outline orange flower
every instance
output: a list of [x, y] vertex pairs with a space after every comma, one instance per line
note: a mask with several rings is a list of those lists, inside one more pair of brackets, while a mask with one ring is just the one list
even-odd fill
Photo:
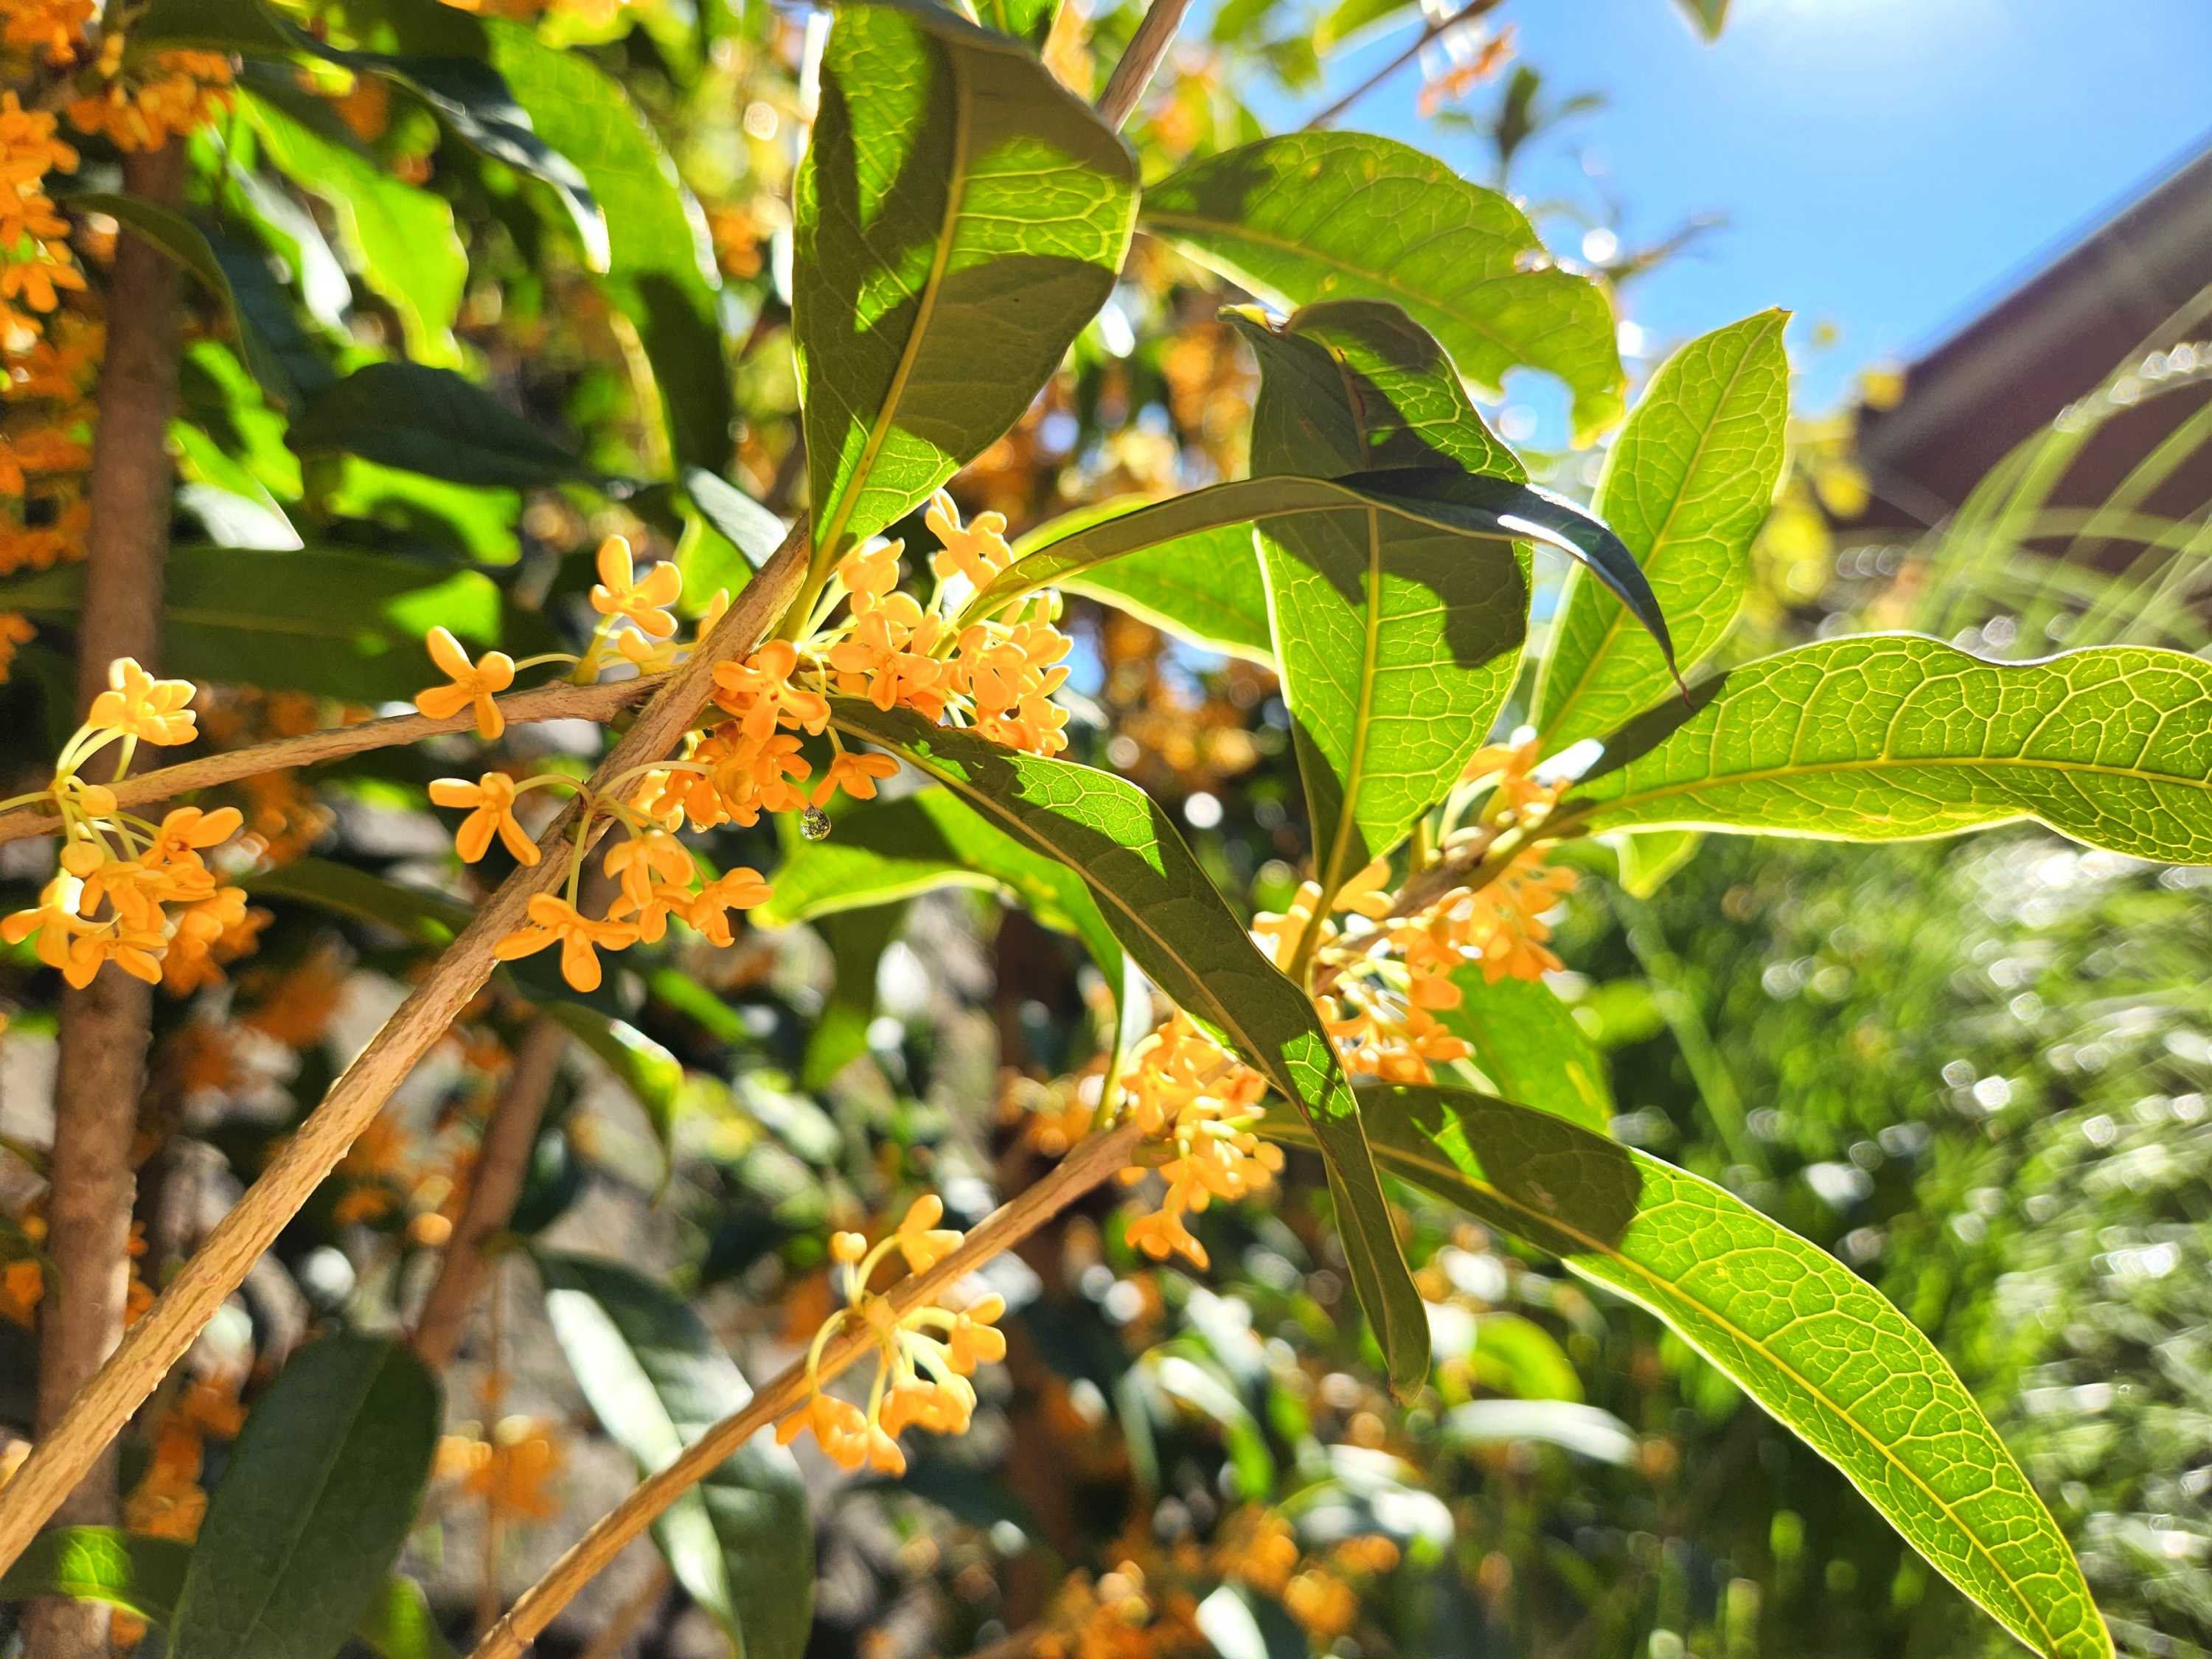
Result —
[[483, 858], [495, 835], [512, 856], [525, 867], [538, 863], [541, 851], [514, 817], [514, 809], [518, 793], [514, 780], [504, 773], [486, 772], [473, 784], [461, 779], [447, 778], [434, 781], [428, 788], [432, 802], [444, 807], [472, 809], [455, 833], [455, 848], [464, 861], [473, 863]]
[[677, 623], [665, 607], [673, 605], [681, 594], [682, 575], [673, 561], [657, 562], [641, 578], [635, 571], [631, 550], [624, 538], [610, 536], [599, 549], [597, 565], [601, 581], [590, 591], [592, 606], [605, 617], [626, 618], [653, 639], [666, 640], [677, 632]]
[[516, 669], [512, 657], [496, 649], [486, 653], [480, 663], [472, 662], [465, 648], [450, 631], [440, 625], [430, 629], [426, 638], [427, 648], [435, 665], [448, 676], [451, 684], [427, 689], [415, 697], [415, 706], [426, 718], [450, 720], [473, 705], [478, 733], [486, 741], [496, 740], [504, 732], [505, 719], [494, 697], [513, 684]]
[[561, 966], [563, 977], [572, 988], [586, 992], [599, 988], [603, 976], [595, 948], [619, 951], [639, 940], [639, 930], [634, 923], [608, 919], [595, 921], [583, 916], [572, 902], [552, 895], [540, 894], [529, 900], [527, 925], [501, 939], [494, 948], [496, 957], [511, 962], [557, 944], [561, 946]]
[[109, 690], [100, 694], [92, 702], [86, 724], [95, 730], [118, 732], [155, 744], [173, 745], [190, 742], [197, 736], [196, 718], [188, 707], [197, 693], [190, 681], [157, 680], [129, 656], [113, 660], [108, 674]]
[[866, 800], [877, 797], [877, 781], [894, 776], [899, 763], [890, 756], [871, 752], [840, 751], [835, 756], [811, 797], [812, 805], [824, 807], [841, 788], [854, 799]]
[[718, 946], [726, 948], [733, 943], [734, 937], [729, 921], [729, 912], [754, 908], [767, 902], [772, 892], [770, 886], [754, 868], [738, 866], [707, 884], [689, 901], [683, 912], [685, 923]]
[[960, 574], [979, 591], [1013, 561], [1012, 550], [1004, 535], [1008, 524], [1003, 514], [984, 511], [963, 526], [958, 509], [949, 493], [940, 489], [932, 497], [924, 520], [927, 526], [944, 545], [933, 560], [933, 570], [941, 579]]

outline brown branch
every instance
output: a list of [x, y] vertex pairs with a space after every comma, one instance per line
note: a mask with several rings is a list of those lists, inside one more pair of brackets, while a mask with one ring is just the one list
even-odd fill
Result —
[[[406, 1076], [483, 984], [494, 967], [493, 945], [522, 923], [529, 898], [559, 886], [568, 862], [562, 848], [580, 809], [573, 800], [542, 837], [540, 862], [510, 875], [343, 1073], [270, 1166], [227, 1214], [92, 1380], [76, 1395], [64, 1416], [0, 1493], [0, 1571], [14, 1559], [230, 1294]], [[707, 641], [665, 680], [589, 781], [603, 791], [618, 774], [666, 757], [707, 702], [714, 662], [745, 654], [775, 624], [793, 596], [806, 564], [809, 538], [802, 524], [752, 580]]]
[[532, 1020], [518, 1042], [508, 1072], [489, 1116], [465, 1201], [416, 1321], [411, 1340], [417, 1355], [434, 1370], [444, 1370], [458, 1352], [475, 1298], [489, 1267], [481, 1248], [486, 1240], [507, 1225], [525, 1184], [545, 1107], [568, 1042], [568, 1031], [556, 1021], [540, 1013]]
[[1152, 0], [1129, 44], [1117, 63], [1095, 107], [1111, 127], [1118, 129], [1127, 121], [1167, 52], [1189, 6], [1191, 0]]
[[[368, 720], [216, 754], [129, 777], [113, 786], [118, 805], [126, 807], [172, 799], [187, 793], [271, 772], [322, 763], [380, 748], [414, 743], [433, 736], [472, 732], [476, 728], [472, 712], [436, 720], [416, 714]], [[511, 694], [496, 700], [509, 724], [579, 718], [604, 723], [659, 690], [666, 675], [578, 686], [563, 682]], [[35, 807], [0, 814], [0, 843], [59, 831], [60, 819]]]
[[1340, 116], [1417, 58], [1422, 50], [1455, 27], [1476, 21], [1503, 3], [1503, 0], [1475, 0], [1453, 15], [1431, 21], [1403, 51], [1332, 103], [1309, 118], [1304, 125], [1304, 131], [1326, 128]]
[[[110, 964], [82, 988], [65, 988], [60, 1000], [55, 1122], [46, 1209], [52, 1283], [40, 1310], [36, 1427], [41, 1444], [64, 1419], [70, 1399], [99, 1370], [122, 1339], [130, 1273], [128, 1244], [135, 1195], [130, 1155], [145, 1081], [152, 988]], [[84, 605], [78, 631], [77, 707], [81, 714], [106, 687], [108, 663], [120, 656], [157, 660], [173, 480], [165, 443], [179, 369], [179, 321], [173, 266], [157, 247], [125, 230], [118, 241], [106, 296], [107, 331], [88, 488], [89, 507]], [[93, 1603], [46, 1597], [33, 1605], [27, 1621], [28, 1650], [44, 1659], [89, 1659], [108, 1653], [109, 1611]], [[70, 1487], [57, 1492], [56, 1517], [68, 1523], [112, 1523], [118, 1509], [116, 1460], [111, 1446], [73, 1472]], [[182, 194], [184, 148], [174, 140], [159, 150], [125, 158], [125, 189], [147, 202], [173, 208]]]
[[[585, 1585], [683, 1493], [763, 1429], [802, 1404], [808, 1389], [806, 1367], [797, 1362], [759, 1390], [744, 1408], [711, 1427], [665, 1468], [651, 1476], [591, 1528], [515, 1605], [475, 1649], [470, 1659], [515, 1659]], [[898, 1282], [887, 1296], [900, 1314], [933, 1300], [956, 1280], [1017, 1244], [1067, 1206], [1126, 1167], [1140, 1135], [1131, 1123], [1085, 1141], [1039, 1182], [994, 1212], [969, 1234], [961, 1246], [927, 1272]], [[823, 1351], [819, 1375], [826, 1381], [878, 1346], [875, 1336], [866, 1329], [848, 1327]]]

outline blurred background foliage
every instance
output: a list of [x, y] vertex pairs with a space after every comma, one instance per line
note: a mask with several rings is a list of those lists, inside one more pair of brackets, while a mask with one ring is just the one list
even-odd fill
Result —
[[[1439, 1387], [1401, 1414], [1389, 1405], [1329, 1238], [1316, 1179], [1279, 1206], [1206, 1217], [1210, 1281], [1153, 1269], [1096, 1198], [992, 1276], [1015, 1305], [976, 1432], [922, 1456], [898, 1486], [808, 1468], [821, 1566], [812, 1654], [873, 1658], [982, 1649], [1048, 1625], [1036, 1650], [1253, 1656], [1954, 1655], [2007, 1641], [1911, 1554], [1832, 1471], [1638, 1311], [1402, 1193], [1435, 1310]], [[1617, 1133], [1723, 1182], [1875, 1282], [1936, 1340], [2000, 1424], [2081, 1550], [2124, 1650], [2160, 1656], [2212, 1651], [2212, 937], [2201, 879], [2083, 853], [2033, 830], [1948, 846], [1842, 848], [1778, 841], [1684, 843], [1685, 862], [1645, 897], [1613, 879], [1613, 853], [1589, 848], [1559, 987], [1607, 1062]], [[757, 1379], [802, 1345], [830, 1309], [825, 1230], [895, 1211], [927, 1183], [972, 1223], [1066, 1146], [1095, 1097], [1107, 993], [1078, 948], [992, 892], [940, 890], [731, 949], [671, 951], [586, 998], [527, 967], [504, 975], [288, 1233], [204, 1345], [191, 1390], [160, 1401], [144, 1437], [185, 1431], [199, 1453], [187, 1474], [143, 1447], [126, 1464], [131, 1525], [187, 1537], [218, 1480], [234, 1401], [317, 1322], [387, 1322], [423, 1249], [448, 1233], [474, 1133], [511, 1050], [542, 1017], [580, 1039], [563, 1071], [515, 1224], [518, 1239], [619, 1258], [674, 1284]], [[386, 82], [247, 77], [240, 108], [197, 140], [193, 205], [243, 314], [299, 395], [290, 415], [204, 299], [175, 436], [202, 541], [231, 555], [218, 602], [267, 586], [264, 560], [373, 550], [482, 607], [480, 636], [513, 647], [570, 618], [592, 577], [577, 555], [615, 532], [676, 554], [701, 597], [739, 569], [702, 486], [678, 498], [618, 482], [664, 471], [684, 347], [642, 337], [623, 270], [595, 276], [541, 186], [479, 154]], [[264, 863], [252, 885], [265, 921], [228, 972], [173, 988], [158, 1015], [142, 1176], [145, 1279], [158, 1283], [318, 1096], [408, 979], [503, 872], [462, 870], [422, 792], [465, 750], [392, 750], [237, 789]], [[608, 200], [609, 213], [674, 212], [630, 257], [681, 259], [649, 239], [702, 232], [712, 252], [708, 346], [733, 365], [733, 453], [678, 459], [720, 471], [772, 513], [799, 504], [794, 387], [787, 348], [788, 184], [821, 17], [726, 0], [518, 5], [501, 25], [619, 82], [687, 187]], [[1851, 413], [1802, 419], [1735, 658], [1844, 625], [1920, 627], [2033, 655], [2061, 635], [2203, 645], [2203, 503], [2170, 514], [2147, 562], [2098, 565], [2006, 526], [2033, 528], [2040, 455], [2063, 473], [2061, 422], [1944, 532], [1856, 537]], [[1235, 476], [1241, 468], [1255, 371], [1213, 286], [1158, 243], [1140, 242], [1127, 278], [1065, 372], [954, 488], [1018, 533], [1071, 507]], [[1179, 815], [1211, 872], [1250, 908], [1281, 908], [1308, 854], [1280, 696], [1259, 664], [1206, 657], [1122, 615], [1073, 601], [1072, 757], [1139, 781]], [[631, 1478], [628, 1457], [595, 1425], [568, 1367], [595, 1363], [587, 1344], [564, 1353], [520, 1255], [451, 1388], [453, 1420], [432, 1515], [407, 1560], [455, 1636], [529, 1579]], [[1320, 55], [1378, 29], [1422, 36], [1376, 95], [1482, 139], [1509, 189], [1516, 157], [1583, 102], [1474, 6], [1451, 29], [1379, 3], [1234, 0], [1211, 11], [1131, 125], [1146, 174], [1259, 134], [1240, 88], [1321, 101]], [[452, 458], [378, 452], [374, 405], [352, 423], [317, 399], [397, 352], [465, 365], [491, 400], [568, 450], [551, 461], [468, 411], [493, 458], [465, 477]], [[422, 678], [361, 633], [254, 660], [203, 724], [218, 744], [282, 735], [410, 690]], [[545, 1654], [715, 1650], [712, 1627], [641, 1550], [540, 1644]], [[18, 569], [0, 599], [40, 633], [17, 647], [5, 698], [8, 766], [34, 774], [50, 751], [66, 655], [66, 572]], [[450, 317], [420, 316], [374, 277], [373, 236], [427, 203], [466, 255]], [[1062, 9], [1044, 54], [1079, 91], [1110, 64], [1139, 9]], [[9, 958], [6, 1099], [36, 1098], [52, 1048], [25, 951]], [[36, 1274], [0, 1279], [0, 1379], [27, 1387]], [[1554, 488], [1586, 494], [1595, 458], [1500, 422]], [[412, 14], [375, 0], [317, 9], [317, 21], [372, 44]], [[717, 863], [766, 866], [795, 850], [769, 827], [718, 834]], [[1697, 226], [1650, 249], [1618, 247], [1602, 275], [1631, 293]], [[313, 626], [356, 619], [362, 590], [298, 598]], [[10, 1203], [0, 1258], [33, 1258], [36, 1210]], [[1581, 242], [1588, 207], [1535, 204], [1547, 235]], [[576, 735], [532, 728], [515, 752], [567, 764]], [[36, 860], [0, 854], [0, 873], [27, 901]]]

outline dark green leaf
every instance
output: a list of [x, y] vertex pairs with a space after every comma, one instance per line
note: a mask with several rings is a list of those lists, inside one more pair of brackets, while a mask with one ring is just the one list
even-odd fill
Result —
[[439, 1383], [405, 1346], [387, 1340], [339, 1334], [299, 1350], [252, 1411], [210, 1502], [179, 1598], [169, 1654], [178, 1659], [330, 1659], [371, 1607], [416, 1517], [442, 1422]]
[[244, 884], [254, 898], [293, 902], [398, 931], [419, 943], [442, 947], [465, 926], [472, 913], [468, 906], [427, 890], [392, 882], [366, 871], [325, 859], [311, 857], [295, 860], [248, 878]]
[[[1785, 452], [1790, 368], [1782, 340], [1788, 313], [1771, 310], [1689, 343], [1668, 361], [1654, 378], [1609, 453], [1593, 507], [1636, 556], [1671, 628], [1680, 659], [1686, 665], [1701, 661], [1721, 641], [1751, 586], [1751, 549], [1779, 482]], [[1670, 694], [1673, 678], [1656, 646], [1634, 623], [1620, 599], [1576, 570], [1570, 574], [1534, 698], [1534, 721], [1548, 752], [1607, 733]]]
[[1499, 1094], [1514, 1102], [1547, 1111], [1598, 1133], [1606, 1133], [1614, 1110], [1605, 1060], [1556, 994], [1542, 982], [1510, 979], [1486, 984], [1479, 964], [1456, 969], [1451, 978], [1462, 997], [1457, 1007], [1436, 1012], [1440, 1023], [1474, 1048], [1473, 1061]]
[[881, 3], [841, 7], [823, 60], [821, 109], [797, 183], [794, 317], [817, 544], [827, 556], [899, 519], [1013, 424], [1112, 289], [1128, 239], [1137, 198], [1135, 165], [1121, 142], [1025, 48], [928, 4]]
[[288, 396], [290, 375], [281, 367], [242, 307], [225, 268], [205, 234], [185, 216], [137, 198], [112, 193], [87, 192], [64, 195], [59, 203], [72, 212], [104, 214], [118, 221], [193, 275], [221, 304], [239, 342], [240, 351], [255, 378], [273, 398]]
[[2082, 842], [2139, 857], [2182, 864], [2212, 863], [2212, 664], [2178, 652], [2130, 646], [2091, 648], [2034, 662], [1991, 663], [1936, 640], [1893, 634], [1818, 641], [1710, 678], [1693, 693], [1694, 714], [1665, 705], [1611, 739], [1600, 769], [1570, 793], [1567, 807], [1596, 828], [1674, 827], [1877, 841], [1940, 836], [2030, 818]]
[[[283, 551], [185, 546], [172, 552], [165, 573], [164, 669], [195, 680], [300, 690], [367, 703], [409, 696], [439, 678], [422, 641], [428, 628], [441, 623], [473, 646], [503, 642], [498, 589], [481, 573], [452, 571], [366, 552], [322, 549]], [[73, 617], [82, 606], [83, 567], [65, 565], [15, 582], [0, 582], [0, 605], [34, 616]]]
[[1394, 1389], [1409, 1395], [1425, 1379], [1428, 1346], [1425, 1310], [1407, 1275], [1359, 1122], [1358, 1105], [1309, 998], [1261, 955], [1161, 809], [1133, 785], [1109, 773], [1002, 749], [973, 735], [927, 724], [905, 709], [885, 714], [862, 702], [834, 702], [833, 722], [842, 730], [890, 749], [951, 789], [1011, 838], [1076, 871], [1123, 946], [1173, 1000], [1254, 1066], [1316, 1127], [1338, 1205], [1340, 1232], [1359, 1296], [1388, 1359]]
[[317, 397], [290, 429], [289, 441], [301, 455], [340, 453], [463, 484], [532, 489], [596, 477], [580, 460], [464, 376], [449, 370], [401, 362], [381, 362], [361, 367]]
[[1948, 1362], [1908, 1320], [1842, 1265], [1716, 1185], [1532, 1109], [1443, 1089], [1362, 1090], [1377, 1154], [1393, 1172], [1437, 1193], [1489, 1224], [1558, 1255], [1569, 1270], [1646, 1307], [1844, 1474], [1927, 1559], [2034, 1650], [2060, 1659], [2106, 1659], [2113, 1650], [2064, 1535]]
[[[659, 1283], [620, 1263], [563, 1255], [539, 1255], [549, 1318], [580, 1387], [607, 1432], [629, 1452], [643, 1473], [662, 1469], [711, 1425], [742, 1408], [752, 1394], [736, 1366], [689, 1306]], [[805, 1493], [793, 1459], [765, 1431], [680, 1497], [654, 1524], [654, 1535], [679, 1583], [723, 1626], [740, 1659], [795, 1659], [805, 1651], [812, 1620], [813, 1539]]]
[[635, 327], [657, 382], [677, 463], [718, 471], [728, 465], [733, 447], [728, 348], [720, 314], [720, 281], [702, 210], [681, 181], [667, 149], [620, 85], [581, 53], [546, 46], [530, 28], [491, 19], [483, 23], [493, 64], [541, 138], [580, 169], [605, 219], [610, 252], [603, 283], [610, 305]]
[[1596, 286], [1551, 264], [1527, 218], [1507, 198], [1463, 180], [1441, 162], [1390, 139], [1316, 131], [1261, 140], [1197, 162], [1146, 191], [1142, 224], [1281, 310], [1337, 298], [1395, 302], [1441, 340], [1463, 374], [1487, 387], [1498, 388], [1508, 370], [1528, 366], [1557, 374], [1573, 390], [1576, 431], [1588, 437], [1620, 418], [1623, 380], [1610, 305]]

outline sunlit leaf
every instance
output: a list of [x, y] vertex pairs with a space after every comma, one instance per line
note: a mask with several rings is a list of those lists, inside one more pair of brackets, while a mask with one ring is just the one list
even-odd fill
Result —
[[[544, 1282], [548, 1316], [575, 1379], [605, 1430], [649, 1474], [665, 1467], [710, 1425], [743, 1407], [752, 1394], [738, 1370], [689, 1305], [660, 1284], [623, 1263], [543, 1252], [536, 1257]], [[678, 1498], [654, 1524], [653, 1534], [679, 1583], [720, 1623], [741, 1659], [796, 1659], [805, 1649], [812, 1620], [814, 1550], [806, 1495], [794, 1460], [764, 1431]]]
[[1712, 1183], [1533, 1109], [1443, 1089], [1362, 1090], [1375, 1147], [1385, 1167], [1559, 1259], [1569, 1270], [1650, 1310], [1790, 1430], [1838, 1467], [1917, 1550], [2030, 1647], [2055, 1659], [2106, 1659], [2113, 1649], [2063, 1534], [1968, 1391], [1929, 1340], [1880, 1295], [1835, 1260]]
[[1177, 1004], [1255, 1067], [1315, 1126], [1338, 1205], [1340, 1226], [1360, 1299], [1388, 1359], [1394, 1388], [1404, 1394], [1419, 1387], [1427, 1370], [1427, 1316], [1408, 1277], [1359, 1124], [1358, 1105], [1308, 997], [1261, 955], [1161, 809], [1127, 780], [1086, 767], [1014, 752], [957, 730], [933, 726], [904, 709], [885, 714], [862, 702], [833, 702], [836, 726], [890, 749], [948, 787], [1012, 839], [1072, 867], [1089, 886], [1108, 925], [1147, 975]]
[[389, 1340], [342, 1334], [296, 1352], [250, 1413], [210, 1504], [179, 1592], [168, 1650], [174, 1659], [328, 1659], [360, 1624], [387, 1581], [427, 1485], [443, 1413], [439, 1384], [410, 1350]]
[[49, 1594], [106, 1604], [152, 1624], [167, 1625], [173, 1616], [191, 1553], [188, 1546], [179, 1541], [132, 1534], [112, 1527], [58, 1527], [40, 1534], [0, 1578], [0, 1601], [16, 1601]]
[[841, 7], [823, 60], [821, 109], [795, 190], [796, 243], [793, 308], [817, 544], [827, 552], [881, 529], [904, 514], [1012, 425], [1111, 290], [1130, 233], [1137, 192], [1134, 164], [1118, 138], [1024, 46], [927, 4], [879, 3]]
[[1446, 1441], [1461, 1445], [1512, 1444], [1537, 1440], [1593, 1461], [1626, 1467], [1634, 1463], [1639, 1445], [1635, 1436], [1615, 1414], [1589, 1405], [1559, 1400], [1486, 1400], [1466, 1401], [1444, 1413], [1440, 1425]]
[[1141, 223], [1281, 310], [1333, 299], [1372, 299], [1397, 304], [1442, 341], [1463, 374], [1493, 390], [1514, 368], [1535, 368], [1559, 376], [1573, 391], [1577, 432], [1590, 436], [1620, 417], [1623, 380], [1610, 304], [1594, 283], [1551, 264], [1526, 216], [1506, 197], [1469, 183], [1440, 161], [1388, 138], [1322, 131], [1267, 138], [1200, 161], [1146, 191]]
[[1570, 809], [1599, 829], [1658, 825], [1873, 841], [1944, 836], [1976, 827], [2032, 818], [2081, 842], [2144, 858], [2185, 864], [2212, 863], [2212, 664], [2178, 652], [2137, 647], [2100, 647], [2033, 662], [1992, 663], [1934, 639], [1894, 634], [1816, 641], [1713, 678], [1696, 690], [1694, 714], [1666, 705], [1615, 737], [1601, 769], [1569, 795]]
[[1118, 983], [1123, 953], [1081, 878], [1060, 860], [1041, 854], [1000, 830], [949, 789], [927, 789], [905, 797], [854, 804], [838, 817], [827, 840], [798, 846], [776, 872], [774, 894], [757, 918], [769, 927], [808, 921], [838, 911], [893, 902], [947, 885], [998, 888], [1016, 897], [1039, 921], [1076, 933], [1111, 983]]
[[[1782, 339], [1788, 313], [1770, 310], [1689, 343], [1662, 366], [1609, 451], [1593, 509], [1635, 554], [1669, 623], [1679, 659], [1686, 666], [1704, 659], [1726, 633], [1751, 586], [1751, 548], [1780, 478], [1785, 450], [1790, 369]], [[1615, 597], [1577, 570], [1570, 574], [1534, 699], [1534, 721], [1549, 751], [1607, 733], [1673, 693], [1673, 678], [1656, 647]]]
[[[1272, 642], [1264, 587], [1249, 524], [1234, 523], [1191, 533], [1156, 546], [1141, 548], [1065, 580], [1066, 590], [1100, 599], [1200, 648], [1263, 664], [1271, 662]], [[1077, 509], [1039, 526], [1012, 544], [1015, 559], [1075, 531], [1150, 504], [1146, 498], [1121, 497]]]
[[1519, 1103], [1547, 1111], [1598, 1133], [1606, 1133], [1614, 1110], [1605, 1060], [1557, 994], [1544, 982], [1510, 979], [1487, 983], [1479, 965], [1468, 965], [1450, 976], [1462, 994], [1458, 1006], [1437, 1012], [1437, 1018], [1453, 1034], [1471, 1043], [1473, 1061], [1499, 1094]]
[[448, 204], [442, 198], [396, 178], [353, 143], [322, 107], [307, 100], [280, 101], [268, 94], [241, 88], [236, 94], [240, 111], [253, 126], [266, 160], [296, 184], [326, 202], [333, 211], [339, 238], [362, 283], [391, 306], [400, 319], [410, 355], [420, 362], [451, 368], [461, 360], [452, 331], [468, 277], [468, 263]]
[[[1529, 599], [1526, 556], [1506, 540], [1479, 540], [1401, 514], [1373, 510], [1271, 516], [1254, 526], [1285, 698], [1291, 715], [1315, 852], [1315, 876], [1326, 896], [1399, 842], [1421, 814], [1440, 800], [1485, 737], [1517, 676]], [[1255, 477], [1334, 477], [1374, 466], [1488, 465], [1512, 485], [1526, 474], [1480, 426], [1436, 342], [1393, 307], [1353, 302], [1300, 313], [1279, 333], [1253, 313], [1231, 313], [1258, 356], [1263, 376], [1252, 422], [1251, 470]]]

